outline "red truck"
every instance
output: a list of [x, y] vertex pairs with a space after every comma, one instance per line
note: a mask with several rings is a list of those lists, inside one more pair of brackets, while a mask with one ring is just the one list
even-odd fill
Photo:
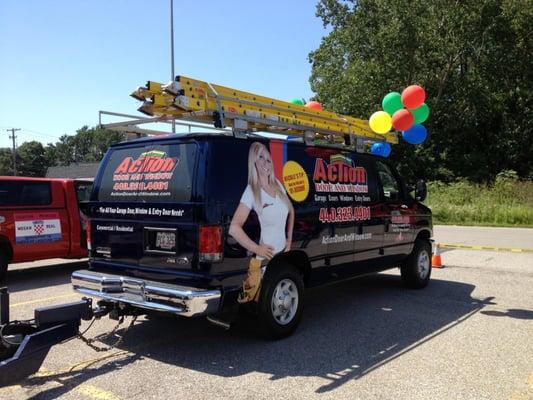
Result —
[[92, 180], [58, 179], [0, 176], [0, 282], [4, 279], [9, 263], [32, 261], [53, 258], [82, 258], [87, 256], [87, 248], [85, 226], [85, 218], [79, 207], [80, 203], [88, 199], [92, 185]]

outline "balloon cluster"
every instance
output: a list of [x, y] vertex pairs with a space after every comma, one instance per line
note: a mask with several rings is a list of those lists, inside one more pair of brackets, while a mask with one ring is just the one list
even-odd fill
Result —
[[304, 101], [306, 100], [297, 98], [290, 101], [292, 104], [304, 106], [311, 109], [316, 110], [322, 111], [323, 109], [322, 105], [318, 102], [316, 101], [310, 101], [306, 102]]
[[[425, 101], [426, 94], [424, 89], [417, 85], [411, 85], [404, 89], [402, 93], [394, 92], [389, 93], [382, 99], [382, 107], [384, 111], [378, 111], [372, 114], [369, 120], [370, 127], [375, 133], [384, 134], [388, 132], [393, 128], [398, 131], [402, 131], [402, 136], [405, 141], [411, 144], [419, 144], [425, 141], [427, 137], [427, 130], [422, 124], [429, 116], [430, 110]], [[389, 157], [390, 151], [383, 151], [383, 146], [376, 146], [386, 144], [390, 147], [387, 143], [374, 143], [371, 149], [371, 153], [385, 157]]]

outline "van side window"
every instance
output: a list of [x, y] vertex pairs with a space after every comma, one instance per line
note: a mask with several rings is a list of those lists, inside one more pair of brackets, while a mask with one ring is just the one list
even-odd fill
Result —
[[49, 182], [15, 181], [0, 181], [0, 205], [24, 206], [47, 205], [51, 203], [51, 190]]
[[401, 199], [401, 192], [399, 183], [390, 169], [387, 165], [379, 161], [376, 162], [376, 163], [380, 180], [382, 185], [384, 198], [387, 201], [395, 201]]
[[379, 184], [376, 177], [376, 173], [373, 161], [368, 159], [360, 154], [352, 155], [356, 166], [365, 168], [367, 176], [367, 180], [368, 192], [363, 194], [363, 202], [372, 204], [380, 201], [380, 189]]

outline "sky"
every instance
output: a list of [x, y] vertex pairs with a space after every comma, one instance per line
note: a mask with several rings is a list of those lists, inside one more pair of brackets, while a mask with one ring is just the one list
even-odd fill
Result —
[[[8, 128], [21, 128], [16, 132], [18, 145], [36, 139], [44, 144], [56, 142], [64, 134], [72, 135], [84, 125], [93, 126], [98, 125], [98, 111], [103, 110], [136, 115], [140, 102], [128, 96], [132, 90], [150, 80], [165, 82], [170, 81], [170, 0], [93, 0], [89, 1], [45, 0], [0, 0], [0, 141], [0, 147], [11, 147]], [[190, 1], [174, 0], [175, 73], [279, 99], [309, 98], [313, 95], [309, 83], [311, 67], [308, 61], [308, 53], [316, 49], [327, 32], [316, 15], [316, 0], [235, 0], [231, 1], [201, 0]], [[117, 122], [108, 117], [104, 122]]]

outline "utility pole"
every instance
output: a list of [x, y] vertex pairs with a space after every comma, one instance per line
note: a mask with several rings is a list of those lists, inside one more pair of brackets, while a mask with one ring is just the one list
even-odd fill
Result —
[[15, 141], [16, 137], [15, 132], [21, 130], [20, 128], [12, 128], [10, 129], [6, 129], [7, 132], [11, 131], [11, 136], [8, 137], [12, 139], [12, 148], [13, 164], [13, 168], [14, 176], [17, 176], [16, 159], [16, 143]]
[[[171, 58], [171, 82], [173, 82], [175, 78], [174, 63], [174, 29], [173, 25], [174, 21], [173, 14], [173, 1], [175, 0], [170, 0], [170, 36]], [[176, 129], [175, 120], [173, 117], [172, 122], [172, 133], [175, 133], [175, 127]]]

